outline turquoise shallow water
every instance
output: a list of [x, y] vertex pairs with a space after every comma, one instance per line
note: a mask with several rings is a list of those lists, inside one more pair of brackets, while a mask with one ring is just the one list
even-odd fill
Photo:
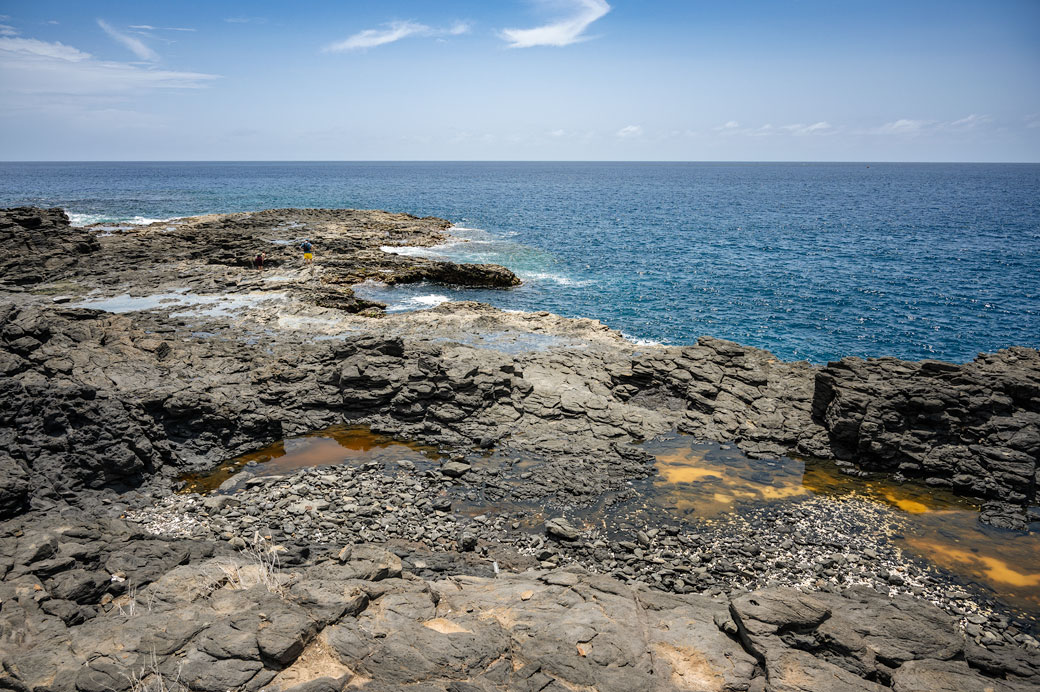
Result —
[[1040, 165], [951, 164], [635, 163], [0, 163], [0, 204], [63, 206], [79, 221], [143, 221], [191, 214], [302, 206], [380, 208], [450, 218], [463, 241], [432, 250], [434, 255], [462, 261], [491, 261], [506, 265], [526, 279], [522, 288], [506, 291], [453, 290], [435, 286], [362, 289], [400, 309], [422, 308], [442, 298], [483, 300], [507, 309], [540, 310], [597, 318], [635, 338], [671, 343], [691, 343], [698, 335], [709, 334], [769, 349], [783, 358], [820, 362], [848, 355], [969, 360], [979, 352], [1014, 345], [1040, 346]]

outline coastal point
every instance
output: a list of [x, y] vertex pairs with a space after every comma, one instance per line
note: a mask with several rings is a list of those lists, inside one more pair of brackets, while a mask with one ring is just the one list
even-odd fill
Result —
[[[618, 689], [1032, 689], [1040, 674], [1036, 628], [1040, 583], [1034, 543], [1008, 543], [996, 554], [966, 555], [948, 534], [967, 515], [962, 539], [972, 541], [977, 521], [1024, 537], [1036, 499], [1040, 353], [1013, 347], [964, 364], [850, 358], [820, 366], [780, 360], [766, 351], [707, 337], [690, 346], [640, 345], [595, 320], [503, 311], [472, 301], [395, 314], [354, 292], [360, 284], [428, 282], [508, 290], [521, 281], [504, 266], [446, 263], [394, 251], [441, 244], [452, 234], [449, 220], [373, 211], [290, 209], [184, 218], [138, 226], [72, 226], [61, 209], [16, 208], [0, 212], [3, 271], [2, 531], [4, 676], [19, 689], [132, 689], [125, 671], [152, 671], [189, 689], [411, 689], [541, 689], [554, 685]], [[309, 265], [294, 246], [299, 237], [322, 249]], [[263, 270], [252, 265], [253, 248], [268, 247]], [[47, 245], [46, 262], [20, 261]], [[1006, 560], [1023, 549], [1027, 564]]]
[[702, 1], [578, 0], [144, 3], [127, 0], [7, 0], [0, 7], [0, 692], [1036, 692], [1040, 687], [1040, 7], [1038, 0]]

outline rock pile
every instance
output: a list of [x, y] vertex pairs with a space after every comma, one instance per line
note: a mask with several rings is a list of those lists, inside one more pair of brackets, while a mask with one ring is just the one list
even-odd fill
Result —
[[[664, 593], [575, 569], [536, 570], [495, 576], [465, 576], [464, 558], [439, 557], [406, 548], [354, 545], [309, 558], [284, 552], [259, 536], [246, 552], [234, 554], [213, 542], [152, 539], [121, 523], [68, 514], [5, 524], [0, 539], [0, 682], [6, 689], [93, 692], [163, 688], [170, 691], [272, 690], [417, 689], [431, 690], [674, 689], [721, 690], [902, 690], [1030, 690], [1040, 683], [1040, 661], [1023, 649], [967, 643], [951, 618], [925, 602], [858, 589], [840, 595], [783, 589], [758, 590], [729, 599]], [[411, 568], [419, 563], [429, 576], [421, 579]]]

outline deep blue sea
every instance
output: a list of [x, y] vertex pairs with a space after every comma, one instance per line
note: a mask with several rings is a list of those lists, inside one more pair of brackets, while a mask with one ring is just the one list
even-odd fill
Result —
[[62, 206], [78, 221], [142, 221], [187, 215], [281, 207], [376, 208], [445, 217], [457, 223], [460, 240], [431, 252], [454, 260], [497, 262], [515, 270], [526, 283], [508, 291], [458, 290], [435, 286], [367, 290], [400, 308], [427, 306], [442, 298], [482, 300], [506, 309], [539, 310], [596, 318], [634, 338], [683, 345], [706, 333], [771, 350], [782, 358], [823, 362], [847, 355], [970, 360], [978, 353], [1012, 345], [1040, 346], [1040, 165], [990, 164], [705, 163], [0, 163], [0, 205]]

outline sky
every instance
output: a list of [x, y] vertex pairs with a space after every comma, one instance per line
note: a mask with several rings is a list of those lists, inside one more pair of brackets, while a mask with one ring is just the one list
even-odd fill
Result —
[[1040, 162], [1040, 0], [705, 1], [695, 0], [444, 0], [199, 2], [0, 0], [0, 160], [471, 160], [882, 161]]

